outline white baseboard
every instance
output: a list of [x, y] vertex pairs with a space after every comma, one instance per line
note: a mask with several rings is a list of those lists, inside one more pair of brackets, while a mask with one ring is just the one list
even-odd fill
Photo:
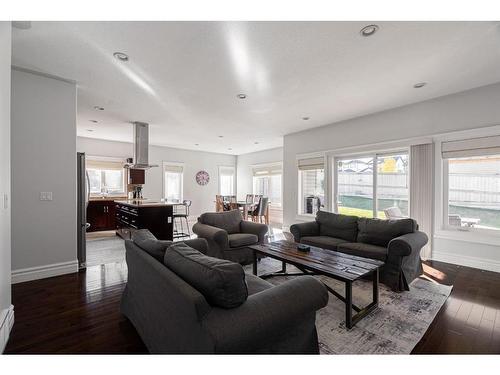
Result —
[[432, 255], [432, 259], [437, 261], [475, 268], [490, 271], [496, 272], [500, 272], [500, 262], [496, 260], [467, 256], [451, 254], [445, 252], [433, 251]]
[[65, 274], [78, 272], [78, 260], [73, 261], [65, 262], [46, 265], [28, 268], [13, 270], [12, 273], [12, 284], [41, 279]]
[[14, 322], [14, 306], [10, 304], [10, 307], [1, 311], [0, 312], [0, 353], [3, 353], [9, 338]]

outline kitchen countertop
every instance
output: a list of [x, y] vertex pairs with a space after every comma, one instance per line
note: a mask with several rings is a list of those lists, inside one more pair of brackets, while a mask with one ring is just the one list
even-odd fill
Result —
[[141, 207], [155, 207], [170, 206], [182, 204], [183, 203], [168, 202], [164, 201], [144, 200], [115, 200], [115, 203], [129, 206], [138, 208]]

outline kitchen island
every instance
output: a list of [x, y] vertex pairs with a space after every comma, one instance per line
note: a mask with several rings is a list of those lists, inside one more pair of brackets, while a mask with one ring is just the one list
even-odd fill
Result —
[[157, 201], [141, 200], [116, 200], [115, 204], [116, 234], [125, 239], [130, 239], [133, 231], [139, 229], [147, 229], [157, 238], [161, 240], [173, 240], [173, 207], [175, 203]]

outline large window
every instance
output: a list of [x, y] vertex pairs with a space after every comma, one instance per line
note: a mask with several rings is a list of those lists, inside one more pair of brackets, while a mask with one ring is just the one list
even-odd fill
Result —
[[174, 202], [182, 202], [183, 198], [183, 166], [178, 164], [168, 163], [163, 163], [164, 175], [164, 197], [167, 201]]
[[358, 157], [335, 158], [336, 175], [335, 175], [336, 211], [343, 214], [373, 218], [373, 217], [395, 219], [405, 217], [409, 215], [408, 204], [408, 152], [396, 152], [398, 153], [366, 155]]
[[322, 157], [316, 158], [302, 159], [298, 161], [299, 176], [299, 214], [313, 215], [324, 207], [325, 203], [324, 199], [325, 191], [324, 164], [324, 158]]
[[124, 162], [119, 162], [99, 160], [86, 160], [86, 167], [89, 179], [90, 187], [90, 194], [95, 196], [98, 195], [125, 195], [125, 175], [123, 166]]
[[235, 168], [233, 167], [219, 166], [219, 194], [225, 196], [230, 196], [235, 195]]
[[282, 168], [280, 163], [268, 166], [261, 166], [253, 168], [253, 194], [262, 195], [269, 198], [269, 201], [273, 207], [280, 207], [282, 200]]
[[444, 161], [444, 209], [445, 227], [463, 230], [487, 230], [500, 231], [500, 137], [489, 137], [487, 138], [476, 138], [460, 141], [443, 142], [442, 147], [442, 154]]

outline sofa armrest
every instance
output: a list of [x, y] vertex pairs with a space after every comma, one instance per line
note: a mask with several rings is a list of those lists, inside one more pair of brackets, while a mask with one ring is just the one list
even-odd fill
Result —
[[204, 254], [207, 254], [208, 250], [208, 244], [206, 239], [202, 238], [194, 238], [196, 239], [192, 239], [183, 241], [185, 244], [199, 251]]
[[419, 253], [422, 247], [426, 245], [428, 241], [428, 237], [425, 233], [420, 231], [415, 232], [406, 234], [393, 239], [389, 242], [388, 247], [388, 251], [389, 255], [404, 256], [408, 256], [413, 253], [417, 252]]
[[193, 232], [198, 235], [199, 238], [203, 238], [207, 241], [208, 245], [208, 250], [206, 255], [219, 258], [224, 260], [224, 250], [228, 249], [229, 245], [228, 234], [225, 230], [197, 222], [193, 227]]
[[212, 308], [203, 321], [203, 326], [214, 340], [218, 352], [246, 352], [255, 350], [266, 345], [275, 338], [283, 337], [292, 327], [306, 322], [308, 318], [313, 327], [315, 323], [315, 312], [328, 304], [328, 293], [326, 287], [312, 276], [303, 276], [286, 282], [250, 296], [247, 301], [237, 308], [231, 309]]
[[309, 222], [294, 224], [290, 227], [290, 231], [293, 235], [296, 242], [300, 242], [300, 238], [302, 237], [309, 236], [315, 236], [319, 235], [319, 224], [315, 221], [311, 221], [313, 222]]
[[268, 231], [268, 226], [264, 224], [252, 222], [250, 221], [241, 221], [240, 228], [241, 232], [244, 233], [252, 234], [257, 235], [259, 239], [259, 243], [263, 243], [266, 235]]

